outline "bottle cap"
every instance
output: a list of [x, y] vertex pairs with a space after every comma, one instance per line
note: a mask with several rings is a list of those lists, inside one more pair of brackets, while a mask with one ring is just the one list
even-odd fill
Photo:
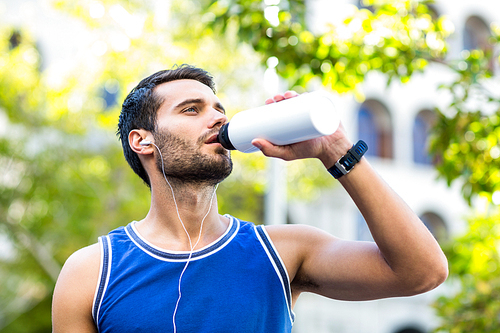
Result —
[[229, 139], [228, 132], [228, 127], [229, 123], [225, 123], [221, 128], [219, 132], [219, 134], [217, 138], [218, 142], [225, 148], [229, 150], [236, 150], [236, 148], [234, 147]]

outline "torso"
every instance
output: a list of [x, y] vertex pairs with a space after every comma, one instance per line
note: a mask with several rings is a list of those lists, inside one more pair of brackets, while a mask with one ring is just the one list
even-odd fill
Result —
[[[268, 247], [264, 245], [269, 238], [263, 228], [256, 228], [251, 224], [243, 223], [240, 230], [233, 234], [231, 228], [213, 244], [194, 253], [182, 279], [182, 297], [176, 315], [179, 325], [185, 327], [199, 323], [205, 323], [199, 327], [191, 327], [192, 331], [208, 330], [207, 323], [216, 318], [214, 324], [220, 332], [233, 331], [236, 324], [241, 325], [241, 321], [247, 319], [248, 332], [261, 331], [253, 325], [263, 322], [263, 314], [269, 316], [265, 331], [269, 332], [269, 325], [276, 323], [287, 326], [291, 329], [292, 317], [289, 278], [281, 260], [275, 254], [275, 259], [278, 263], [271, 264], [272, 252], [276, 252], [270, 241]], [[118, 322], [132, 329], [135, 323], [144, 328], [146, 324], [159, 325], [164, 329], [172, 326], [171, 320], [164, 321], [174, 312], [177, 297], [178, 277], [186, 262], [186, 253], [164, 251], [153, 246], [136, 234], [132, 228], [128, 228], [128, 236], [123, 233], [117, 240], [121, 243], [126, 238], [133, 239], [126, 248], [127, 255], [118, 261], [110, 262], [111, 271], [109, 283], [104, 291], [104, 296], [96, 314], [100, 324], [117, 323], [114, 313], [122, 316]], [[190, 312], [193, 308], [189, 304], [205, 305], [203, 311]], [[164, 279], [158, 280], [157, 276], [168, 276], [173, 276], [169, 285]], [[126, 295], [133, 295], [141, 292], [141, 302]], [[175, 297], [166, 297], [157, 293], [160, 289]], [[115, 256], [119, 256], [120, 249], [110, 246]], [[236, 318], [236, 322], [223, 322], [231, 317]], [[155, 274], [140, 274], [144, 272], [157, 270]], [[292, 263], [292, 256], [282, 260]], [[147, 305], [147, 309], [140, 309], [140, 303]], [[138, 266], [133, 271], [126, 269], [131, 266]], [[153, 320], [158, 317], [165, 318], [160, 322]], [[278, 274], [280, 265], [283, 269], [282, 275]], [[194, 312], [199, 319], [193, 321]], [[139, 310], [127, 313], [132, 308]], [[144, 320], [149, 314], [154, 317]], [[229, 317], [228, 311], [235, 312]], [[242, 331], [242, 326], [238, 326], [238, 331]], [[221, 325], [227, 325], [221, 331]], [[246, 293], [240, 294], [243, 289]], [[240, 313], [244, 309], [245, 314]]]

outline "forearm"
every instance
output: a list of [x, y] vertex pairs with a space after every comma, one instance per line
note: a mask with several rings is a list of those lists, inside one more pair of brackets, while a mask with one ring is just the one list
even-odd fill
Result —
[[399, 279], [418, 289], [431, 289], [441, 283], [447, 277], [447, 261], [436, 240], [418, 217], [396, 193], [387, 185], [373, 169], [364, 157], [353, 169], [349, 174], [342, 176], [339, 180], [354, 201], [366, 221], [374, 239], [382, 255], [390, 268]]

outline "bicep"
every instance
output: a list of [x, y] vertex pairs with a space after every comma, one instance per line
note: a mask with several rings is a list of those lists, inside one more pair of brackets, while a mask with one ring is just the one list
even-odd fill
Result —
[[307, 228], [296, 234], [298, 238], [295, 242], [301, 256], [301, 263], [293, 280], [293, 287], [301, 291], [312, 292], [331, 298], [343, 300], [368, 300], [401, 295], [400, 282], [397, 276], [385, 260], [375, 243], [369, 242], [350, 241], [339, 239], [323, 231], [312, 228]]
[[100, 251], [96, 243], [91, 246], [78, 251], [68, 258], [58, 278], [53, 295], [52, 314], [53, 332], [97, 332], [92, 316], [92, 308], [93, 298], [98, 278], [100, 261]]

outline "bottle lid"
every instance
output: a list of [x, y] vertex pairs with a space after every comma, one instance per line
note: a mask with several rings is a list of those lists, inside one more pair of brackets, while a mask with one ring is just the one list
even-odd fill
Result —
[[218, 142], [226, 149], [231, 150], [236, 150], [236, 149], [232, 144], [229, 138], [228, 132], [228, 128], [229, 122], [222, 126], [219, 132], [219, 134], [217, 138]]

